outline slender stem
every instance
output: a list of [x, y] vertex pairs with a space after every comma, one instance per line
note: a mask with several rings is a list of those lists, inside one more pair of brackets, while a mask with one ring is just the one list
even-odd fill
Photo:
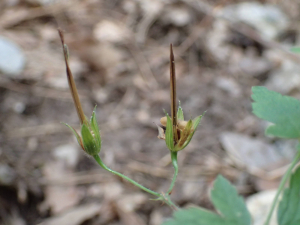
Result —
[[285, 186], [285, 185], [291, 174], [293, 169], [299, 161], [300, 159], [300, 152], [298, 149], [298, 152], [294, 159], [293, 160], [284, 176], [281, 181], [275, 197], [272, 204], [271, 208], [269, 212], [265, 223], [263, 224], [265, 225], [269, 225], [272, 215], [277, 203], [279, 197]]
[[171, 152], [171, 158], [174, 169], [174, 173], [172, 181], [167, 193], [169, 194], [167, 195], [171, 194], [172, 191], [176, 181], [178, 173], [178, 169], [177, 156], [178, 152]]
[[155, 200], [160, 200], [164, 202], [174, 210], [179, 210], [179, 207], [174, 204], [171, 200], [169, 194], [161, 194], [151, 190], [143, 186], [135, 181], [124, 175], [109, 168], [104, 164], [99, 156], [100, 155], [95, 155], [94, 158], [101, 167], [109, 172], [110, 172], [124, 179], [150, 194], [155, 195], [153, 196], [159, 197]]
[[143, 186], [135, 181], [124, 175], [109, 168], [103, 163], [99, 156], [100, 155], [95, 155], [94, 158], [101, 167], [109, 172], [110, 172], [116, 175], [121, 177], [134, 185], [143, 190], [153, 195], [158, 197], [162, 197], [162, 195], [161, 194], [151, 190]]

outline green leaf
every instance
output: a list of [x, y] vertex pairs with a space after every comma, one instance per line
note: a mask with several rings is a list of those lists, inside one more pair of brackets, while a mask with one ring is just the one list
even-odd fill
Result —
[[251, 217], [248, 211], [242, 198], [238, 196], [237, 192], [233, 186], [222, 176], [218, 176], [214, 184], [214, 186], [211, 192], [211, 199], [215, 207], [219, 214], [214, 213], [206, 210], [202, 208], [191, 208], [178, 211], [174, 213], [174, 218], [164, 223], [163, 225], [251, 225]]
[[292, 50], [290, 51], [297, 54], [298, 53], [299, 55], [300, 51], [300, 47], [293, 47], [289, 50]]
[[96, 118], [96, 105], [95, 107], [90, 121], [91, 127], [91, 128], [94, 134], [94, 138], [96, 143], [96, 147], [99, 149], [101, 149], [101, 138], [99, 129]]
[[266, 134], [284, 138], [300, 138], [300, 101], [292, 97], [288, 96], [283, 96], [277, 92], [271, 91], [264, 87], [256, 86], [252, 88], [252, 99], [255, 101], [252, 103], [253, 113], [258, 117], [274, 124], [270, 126], [266, 129]]
[[92, 155], [92, 156], [98, 154], [100, 150], [100, 149], [97, 148], [96, 145], [94, 138], [91, 133], [87, 125], [83, 124], [81, 130], [82, 139], [83, 143], [84, 149], [85, 150], [87, 154]]
[[192, 208], [184, 209], [185, 210], [180, 210], [174, 213], [174, 218], [162, 224], [165, 225], [226, 225], [221, 217], [216, 214], [201, 208], [197, 208], [193, 207]]
[[223, 177], [219, 175], [216, 181], [215, 182], [213, 190], [211, 192], [211, 198], [214, 205], [217, 209], [226, 219], [226, 220], [234, 222], [241, 225], [244, 224], [251, 224], [251, 217], [245, 205], [243, 198], [239, 196], [236, 190], [230, 183], [230, 182]]
[[166, 114], [167, 118], [167, 124], [165, 134], [165, 139], [167, 147], [172, 151], [174, 151], [174, 144], [172, 124], [172, 121], [168, 114]]
[[184, 117], [183, 110], [182, 110], [180, 101], [179, 100], [179, 105], [177, 113], [177, 119], [179, 120], [184, 121]]
[[300, 191], [300, 167], [298, 167], [298, 168], [291, 177], [289, 187], [284, 191], [282, 199], [279, 205], [277, 215], [278, 225], [299, 225], [300, 223], [300, 203], [299, 199]]

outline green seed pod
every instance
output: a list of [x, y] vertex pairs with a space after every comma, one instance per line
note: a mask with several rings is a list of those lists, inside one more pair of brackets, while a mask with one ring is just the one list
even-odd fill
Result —
[[96, 112], [95, 114], [96, 106], [95, 108], [92, 115], [92, 116], [89, 122], [86, 118], [81, 126], [81, 136], [80, 138], [79, 134], [75, 131], [76, 130], [67, 124], [64, 124], [69, 127], [75, 135], [78, 142], [78, 143], [84, 151], [88, 154], [92, 156], [98, 155], [101, 149], [101, 138], [99, 128], [96, 119]]

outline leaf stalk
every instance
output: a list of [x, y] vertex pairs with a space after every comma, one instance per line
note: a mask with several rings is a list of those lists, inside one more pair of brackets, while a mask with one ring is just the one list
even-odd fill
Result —
[[296, 166], [300, 159], [300, 149], [298, 149], [298, 151], [296, 155], [293, 160], [284, 176], [281, 181], [275, 197], [272, 203], [271, 208], [267, 216], [267, 218], [264, 224], [265, 225], [269, 225], [271, 218], [279, 199], [280, 195], [283, 190], [288, 179], [289, 179], [294, 168]]

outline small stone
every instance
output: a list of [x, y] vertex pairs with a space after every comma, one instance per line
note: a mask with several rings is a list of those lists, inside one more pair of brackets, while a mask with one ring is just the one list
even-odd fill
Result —
[[242, 2], [244, 3], [232, 4], [224, 8], [220, 13], [220, 15], [231, 21], [236, 22], [243, 22], [248, 24], [252, 26], [257, 29], [260, 33], [266, 37], [274, 39], [289, 26], [289, 21], [287, 17], [280, 9], [273, 5], [267, 4], [263, 4], [256, 2]]
[[136, 2], [135, 2], [131, 0], [127, 0], [123, 1], [123, 9], [129, 14], [134, 12], [138, 9], [137, 8]]
[[164, 14], [162, 20], [166, 23], [172, 24], [179, 27], [185, 26], [191, 22], [192, 18], [191, 13], [190, 13], [188, 8], [183, 6], [175, 5], [177, 6], [172, 6], [167, 8], [165, 13]]
[[228, 25], [226, 21], [220, 20], [216, 20], [213, 24], [211, 29], [208, 32], [207, 37], [205, 42], [206, 42], [207, 47], [210, 52], [216, 59], [221, 61], [225, 61], [231, 58], [232, 56], [232, 46], [228, 45], [226, 42], [230, 33], [230, 31]]
[[161, 214], [161, 210], [156, 210], [152, 212], [150, 216], [150, 218], [149, 225], [161, 225], [163, 223], [164, 219], [164, 217], [162, 213]]
[[240, 69], [244, 71], [246, 73], [253, 76], [258, 76], [263, 75], [272, 69], [272, 63], [267, 59], [260, 57], [250, 56], [246, 56], [242, 58], [238, 64]]
[[23, 113], [26, 107], [26, 105], [22, 102], [17, 102], [13, 105], [13, 109], [16, 113], [20, 114]]
[[300, 66], [295, 63], [288, 60], [284, 60], [281, 65], [281, 67], [277, 70], [276, 70], [271, 74], [270, 75], [268, 80], [266, 81], [265, 86], [271, 90], [279, 92], [282, 94], [288, 94], [294, 89], [298, 89], [300, 85], [300, 75], [299, 77]]
[[93, 95], [97, 102], [101, 104], [105, 103], [106, 102], [108, 98], [108, 94], [106, 90], [100, 88], [96, 88], [91, 91], [93, 91]]
[[123, 211], [128, 212], [134, 212], [134, 210], [138, 208], [140, 205], [144, 204], [147, 200], [147, 198], [145, 194], [139, 193], [135, 193], [137, 194], [130, 194], [120, 197], [117, 203], [118, 205]]
[[54, 149], [54, 155], [56, 158], [57, 159], [63, 161], [66, 165], [70, 167], [74, 167], [76, 166], [79, 159], [79, 156], [80, 152], [77, 147], [76, 147], [72, 144], [73, 145], [66, 144], [68, 145], [63, 145], [59, 146]]
[[202, 183], [197, 181], [185, 181], [183, 185], [182, 191], [183, 193], [184, 199], [194, 200], [195, 199], [200, 199], [201, 197], [202, 191], [199, 191], [199, 189], [202, 189], [203, 185], [203, 181]]
[[56, 3], [64, 1], [62, 0], [26, 0], [29, 2], [34, 4], [43, 5], [50, 5]]
[[142, 109], [140, 110], [136, 113], [136, 117], [138, 121], [143, 122], [148, 122], [150, 120], [150, 116], [147, 110]]
[[[5, 2], [6, 6], [11, 7], [16, 5], [19, 4], [20, 0], [6, 0]], [[14, 224], [13, 222], [12, 224]]]
[[262, 170], [267, 172], [284, 165], [290, 161], [286, 157], [279, 153], [275, 146], [267, 143], [262, 140], [252, 138], [241, 134], [229, 132], [224, 132], [220, 137], [221, 142], [224, 148], [236, 164], [236, 165], [243, 166], [247, 168], [249, 172], [253, 172], [254, 173], [258, 171]]
[[90, 186], [87, 190], [87, 195], [90, 196], [94, 197], [98, 197], [98, 198], [102, 196], [104, 191], [103, 189], [103, 185], [101, 184], [94, 184]]
[[123, 192], [123, 188], [121, 184], [118, 182], [109, 182], [111, 183], [106, 183], [103, 187], [103, 194], [104, 192], [105, 199], [110, 200], [116, 200], [120, 198]]
[[159, 13], [163, 8], [164, 4], [159, 0], [139, 0], [140, 6], [144, 14], [151, 15]]
[[35, 151], [37, 149], [38, 145], [38, 138], [36, 137], [30, 137], [27, 142], [27, 146], [28, 150], [33, 151]]
[[[263, 225], [266, 219], [268, 213], [270, 209], [272, 203], [276, 194], [276, 190], [269, 190], [271, 191], [266, 191], [258, 193], [249, 197], [246, 201], [247, 207], [252, 217], [253, 221], [252, 225]], [[277, 225], [276, 218], [276, 210], [275, 210], [272, 216], [271, 221], [268, 225]]]
[[123, 40], [127, 38], [127, 33], [125, 29], [120, 25], [115, 22], [107, 20], [103, 20], [96, 25], [94, 29], [94, 35], [96, 39], [102, 42], [106, 42], [119, 43], [125, 41]]
[[232, 97], [236, 97], [240, 96], [241, 92], [241, 90], [238, 84], [233, 80], [229, 78], [223, 77], [217, 77], [215, 81], [216, 86], [229, 93]]
[[77, 207], [74, 207], [69, 210], [62, 213], [56, 216], [50, 217], [51, 218], [45, 220], [41, 223], [38, 225], [59, 225], [57, 224], [66, 225], [79, 225], [83, 223], [85, 221], [92, 218], [101, 212], [102, 205], [98, 203], [91, 203], [87, 204], [83, 204]]
[[18, 76], [22, 72], [25, 65], [25, 58], [23, 53], [20, 47], [8, 39], [5, 38], [0, 36], [0, 71], [4, 73], [5, 74], [10, 75], [14, 77]]
[[[65, 186], [59, 185], [47, 185], [44, 191], [45, 197], [44, 201], [41, 206], [41, 209], [46, 210], [50, 209], [53, 215], [59, 214], [66, 210], [71, 208], [78, 204], [81, 199], [83, 195], [78, 187], [69, 185]], [[55, 180], [60, 180], [64, 181], [69, 179], [71, 173], [69, 168], [67, 168], [64, 161], [58, 159], [55, 161], [48, 160], [46, 164], [45, 164], [43, 168], [43, 172], [45, 179], [50, 181]]]
[[13, 169], [7, 165], [3, 164], [0, 164], [0, 184], [9, 185], [12, 183], [15, 178], [15, 174]]

